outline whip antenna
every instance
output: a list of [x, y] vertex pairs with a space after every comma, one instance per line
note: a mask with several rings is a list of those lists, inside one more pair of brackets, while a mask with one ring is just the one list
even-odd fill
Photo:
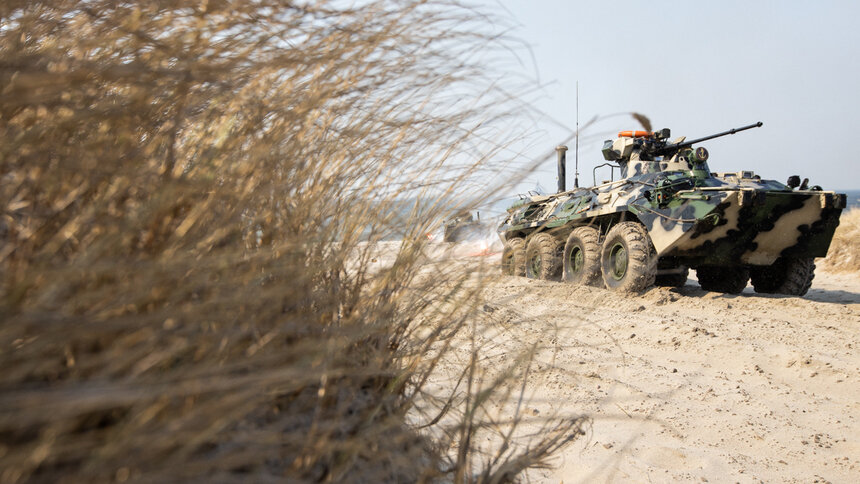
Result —
[[576, 86], [576, 129], [575, 152], [575, 174], [574, 187], [577, 188], [579, 187], [578, 180], [578, 152], [579, 130], [579, 113], [578, 90], [578, 80]]

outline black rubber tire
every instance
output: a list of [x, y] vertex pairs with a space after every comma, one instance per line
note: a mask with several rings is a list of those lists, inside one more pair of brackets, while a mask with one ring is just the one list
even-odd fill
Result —
[[525, 269], [526, 277], [535, 279], [554, 280], [560, 280], [562, 273], [561, 259], [562, 253], [562, 247], [558, 240], [548, 233], [539, 233], [530, 238], [526, 248], [526, 260]]
[[621, 222], [610, 229], [603, 242], [601, 252], [601, 272], [604, 283], [608, 288], [619, 291], [635, 293], [643, 291], [654, 284], [656, 273], [657, 257], [644, 226], [636, 222]]
[[563, 280], [570, 283], [582, 285], [596, 286], [601, 284], [600, 253], [600, 238], [599, 231], [593, 227], [584, 226], [576, 228], [569, 234], [565, 243], [562, 260], [563, 274]]
[[801, 258], [793, 259], [779, 258], [770, 266], [759, 266], [751, 267], [749, 271], [752, 284], [756, 293], [781, 294], [795, 296], [804, 296], [808, 291], [814, 278], [815, 264], [813, 258]]
[[503, 248], [501, 265], [503, 274], [514, 276], [525, 276], [525, 239], [517, 237], [507, 240]]
[[708, 291], [732, 294], [740, 294], [746, 286], [750, 278], [748, 269], [744, 267], [730, 267], [702, 266], [695, 269], [697, 277], [701, 288]]
[[657, 274], [655, 280], [655, 286], [668, 287], [684, 287], [689, 276], [689, 269], [685, 267], [682, 272], [666, 274]]

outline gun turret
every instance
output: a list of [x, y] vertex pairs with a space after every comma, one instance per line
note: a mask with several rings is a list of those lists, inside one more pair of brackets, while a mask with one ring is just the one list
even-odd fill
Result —
[[670, 130], [666, 128], [652, 133], [641, 131], [622, 131], [616, 140], [608, 140], [604, 143], [603, 154], [605, 159], [609, 161], [628, 161], [632, 159], [649, 160], [659, 156], [670, 156], [697, 143], [762, 126], [762, 121], [754, 124], [732, 129], [726, 131], [692, 140], [671, 144], [666, 141], [670, 135]]
[[617, 161], [620, 166], [622, 179], [636, 174], [663, 171], [691, 171], [696, 176], [706, 176], [709, 172], [707, 165], [708, 151], [702, 147], [691, 149], [694, 144], [746, 130], [763, 126], [761, 122], [687, 141], [682, 138], [676, 143], [669, 143], [670, 130], [665, 128], [655, 132], [639, 131], [621, 131], [617, 139], [605, 141], [602, 152], [607, 161]]

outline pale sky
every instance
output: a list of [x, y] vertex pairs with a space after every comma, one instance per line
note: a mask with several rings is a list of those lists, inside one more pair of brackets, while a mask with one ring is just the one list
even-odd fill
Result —
[[[520, 25], [512, 34], [530, 45], [534, 58], [523, 57], [523, 70], [546, 86], [534, 97], [536, 107], [573, 129], [576, 123], [575, 85], [579, 81], [581, 122], [597, 115], [628, 111], [638, 111], [650, 117], [654, 129], [671, 128], [673, 137], [685, 135], [690, 139], [761, 121], [764, 127], [701, 144], [709, 149], [711, 171], [753, 170], [764, 178], [783, 181], [795, 173], [826, 189], [860, 189], [860, 142], [860, 24], [860, 1], [719, 1], [713, 2], [653, 0], [572, 1], [558, 0], [482, 0], [491, 9]], [[528, 154], [536, 158], [566, 138], [567, 132], [548, 121], [541, 122]], [[603, 162], [599, 143], [580, 144], [581, 183], [591, 185], [591, 168]], [[550, 159], [529, 179], [532, 186], [537, 179], [548, 191], [555, 191], [555, 161]], [[601, 123], [599, 130], [641, 129], [631, 118], [617, 117]], [[572, 168], [568, 168], [568, 186], [572, 186]]]

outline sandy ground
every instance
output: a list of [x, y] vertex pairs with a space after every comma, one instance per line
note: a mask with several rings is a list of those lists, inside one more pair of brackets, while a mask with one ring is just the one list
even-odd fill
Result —
[[[682, 289], [653, 288], [641, 296], [620, 295], [609, 290], [501, 276], [486, 287], [488, 322], [477, 334], [487, 368], [504, 366], [506, 359], [532, 344], [540, 349], [524, 390], [527, 401], [521, 412], [529, 416], [522, 431], [536, 430], [545, 416], [584, 413], [594, 418], [589, 433], [556, 456], [553, 469], [530, 471], [527, 481], [544, 483], [605, 482], [860, 482], [860, 288], [860, 274], [835, 274], [818, 270], [811, 291], [803, 298], [754, 294], [750, 286], [738, 296], [702, 291], [692, 276]], [[469, 354], [464, 347], [447, 362], [453, 372]], [[458, 248], [459, 256], [474, 257], [474, 246]], [[498, 271], [498, 255], [491, 255], [487, 270]]]

